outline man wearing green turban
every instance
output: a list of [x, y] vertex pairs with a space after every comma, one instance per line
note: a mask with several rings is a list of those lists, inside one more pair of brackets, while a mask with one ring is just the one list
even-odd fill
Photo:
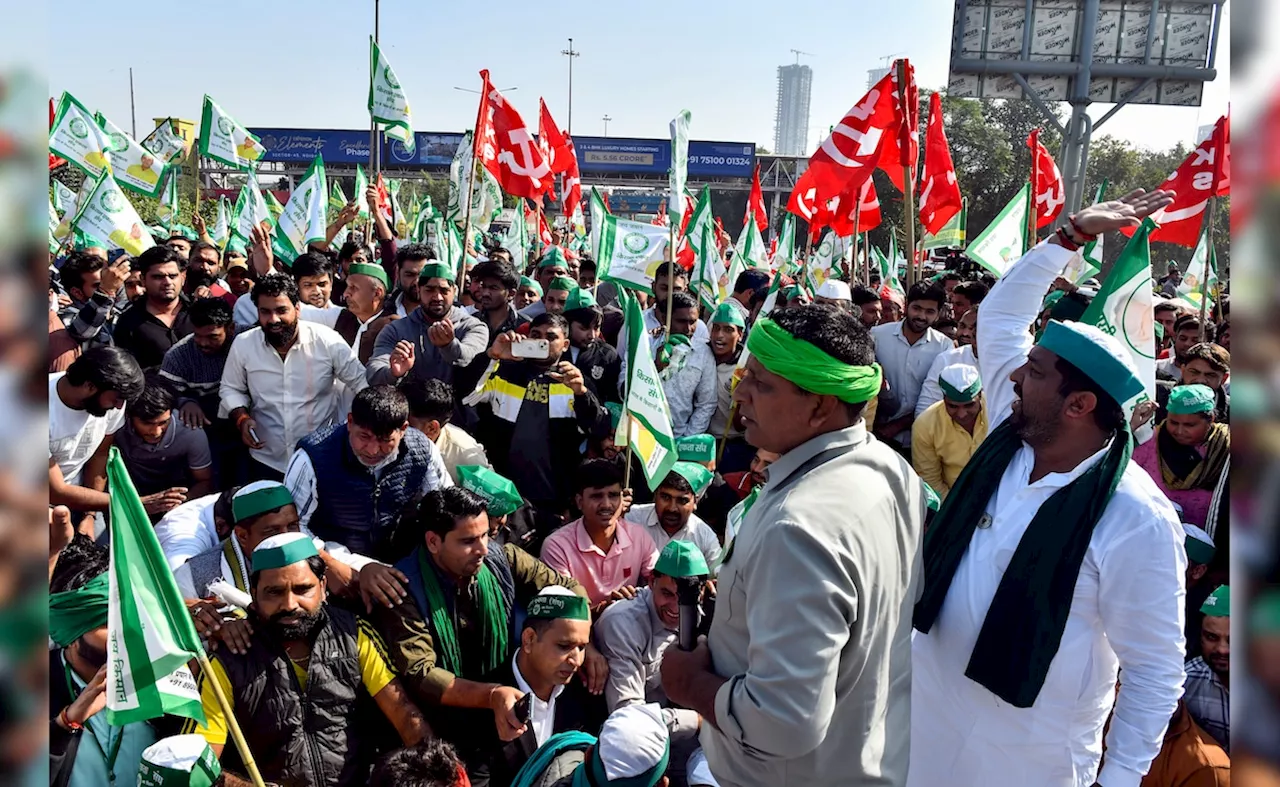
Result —
[[872, 437], [862, 417], [867, 402], [880, 393], [881, 373], [868, 331], [848, 312], [812, 305], [779, 310], [756, 321], [746, 341], [751, 357], [734, 394], [750, 445], [782, 455], [767, 469], [768, 480], [750, 507], [718, 571], [721, 592], [707, 642], [690, 653], [668, 648], [662, 660], [662, 687], [671, 701], [702, 715], [701, 743], [710, 766], [722, 783], [755, 787], [789, 784], [824, 787], [871, 781], [901, 785], [906, 773], [908, 739], [897, 733], [909, 723], [910, 665], [900, 654], [910, 645], [910, 623], [905, 614], [919, 586], [919, 542], [925, 511], [922, 485], [899, 454]]

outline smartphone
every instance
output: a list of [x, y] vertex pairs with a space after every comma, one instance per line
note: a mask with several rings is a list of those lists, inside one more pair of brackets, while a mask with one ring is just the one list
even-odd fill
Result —
[[522, 341], [513, 342], [511, 346], [511, 351], [513, 356], [519, 359], [530, 359], [545, 360], [549, 358], [549, 342], [544, 339], [527, 339]]
[[533, 693], [527, 693], [517, 701], [513, 707], [513, 712], [517, 719], [523, 724], [528, 724], [531, 720], [531, 715], [532, 709], [531, 705]]

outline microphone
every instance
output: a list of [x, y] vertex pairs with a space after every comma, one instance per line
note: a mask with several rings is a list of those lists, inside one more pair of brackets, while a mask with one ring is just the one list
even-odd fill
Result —
[[678, 645], [683, 651], [691, 651], [696, 647], [698, 627], [700, 620], [700, 612], [698, 604], [701, 593], [703, 582], [700, 578], [692, 577], [676, 577], [679, 614]]

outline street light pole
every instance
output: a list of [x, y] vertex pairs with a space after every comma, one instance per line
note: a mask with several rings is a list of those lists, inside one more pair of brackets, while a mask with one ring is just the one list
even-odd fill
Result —
[[604, 124], [604, 136], [607, 137], [608, 135], [608, 124], [612, 118], [607, 114], [602, 117]]
[[132, 135], [135, 140], [137, 139], [136, 119], [136, 109], [133, 76], [133, 70], [131, 66], [129, 69], [130, 92], [131, 114], [131, 119]]
[[567, 50], [562, 50], [561, 54], [568, 57], [569, 62], [568, 75], [568, 103], [567, 132], [571, 137], [572, 133], [572, 97], [573, 83], [572, 79], [573, 65], [573, 59], [581, 55], [573, 49], [573, 39], [569, 37], [568, 41], [569, 45]]

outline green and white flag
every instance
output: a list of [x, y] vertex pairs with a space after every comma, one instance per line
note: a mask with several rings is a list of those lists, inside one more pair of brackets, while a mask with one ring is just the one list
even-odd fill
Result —
[[[873, 246], [872, 251], [876, 261], [880, 276], [882, 286], [888, 286], [890, 290], [900, 293], [905, 293], [898, 278], [897, 267], [878, 248]], [[891, 251], [896, 255], [896, 242], [891, 237]]]
[[[1105, 235], [1099, 235], [1096, 239], [1087, 243], [1082, 249], [1080, 254], [1074, 255], [1067, 264], [1062, 274], [1063, 278], [1072, 283], [1077, 284], [1100, 273], [1102, 265]], [[1103, 201], [1103, 196], [1108, 186], [1108, 182], [1105, 178], [1097, 190], [1093, 205]]]
[[327, 233], [326, 205], [328, 196], [328, 190], [322, 157], [318, 154], [309, 167], [304, 176], [294, 189], [287, 204], [278, 219], [276, 236], [280, 244], [289, 254], [284, 261], [290, 263], [305, 252], [310, 243], [325, 241]]
[[[1187, 266], [1185, 276], [1177, 288], [1178, 298], [1198, 311], [1201, 306], [1201, 300], [1207, 289], [1208, 295], [1206, 310], [1212, 310], [1214, 306], [1213, 294], [1218, 282], [1216, 271], [1216, 249], [1210, 250], [1207, 232], [1202, 231], [1199, 241]], [[1208, 276], [1202, 287], [1201, 280], [1205, 273], [1206, 259], [1209, 263]]]
[[1149, 244], [1149, 236], [1157, 225], [1148, 217], [1135, 232], [1120, 255], [1097, 295], [1079, 320], [1116, 337], [1128, 349], [1144, 384], [1145, 392], [1132, 401], [1119, 403], [1130, 411], [1137, 403], [1155, 398], [1155, 369], [1156, 339], [1154, 325], [1154, 305]]
[[370, 82], [368, 100], [368, 107], [373, 122], [383, 125], [385, 135], [402, 143], [410, 157], [415, 153], [415, 141], [411, 119], [410, 107], [399, 81], [390, 65], [382, 54], [378, 45], [371, 35], [370, 40]]
[[252, 231], [255, 226], [259, 226], [264, 222], [273, 223], [271, 213], [259, 187], [256, 174], [250, 171], [246, 183], [242, 188], [232, 212], [231, 229], [233, 238], [237, 238], [247, 244], [253, 243]]
[[667, 211], [670, 224], [678, 229], [681, 225], [683, 216], [685, 187], [687, 179], [689, 128], [692, 114], [687, 110], [683, 110], [670, 122], [671, 146], [671, 166], [669, 172], [669, 195], [667, 201]]
[[923, 249], [928, 250], [939, 248], [964, 248], [966, 239], [967, 215], [967, 201], [962, 204], [962, 210], [950, 219], [939, 231], [937, 235], [932, 235], [925, 231], [923, 237]]
[[122, 726], [171, 714], [206, 723], [198, 686], [186, 664], [203, 653], [203, 647], [150, 521], [117, 448], [112, 447], [109, 453], [107, 472], [111, 514], [107, 638], [106, 719], [111, 726]]
[[789, 213], [785, 213], [775, 252], [769, 266], [774, 270], [780, 270], [787, 275], [791, 274], [795, 266], [795, 252], [794, 248], [795, 228], [795, 217]]
[[735, 245], [734, 261], [736, 265], [764, 269], [768, 269], [768, 252], [758, 227], [753, 217], [748, 212], [743, 228]]
[[336, 214], [341, 212], [349, 202], [344, 193], [339, 182], [336, 179], [330, 183], [330, 193], [328, 205], [330, 213], [336, 218]]
[[966, 249], [965, 255], [977, 262], [997, 277], [1003, 276], [1027, 251], [1027, 231], [1030, 206], [1031, 185], [1027, 183], [1001, 211], [995, 219]]
[[272, 219], [273, 225], [277, 222], [284, 211], [284, 207], [278, 200], [270, 189], [262, 191], [264, 200], [267, 206]]
[[177, 227], [179, 220], [179, 211], [178, 188], [179, 168], [170, 168], [160, 198], [156, 213], [156, 219], [159, 225], [168, 231]]
[[132, 204], [113, 178], [103, 177], [99, 181], [82, 206], [74, 223], [76, 229], [102, 242], [111, 248], [120, 248], [134, 258], [155, 244], [152, 237]]
[[590, 245], [593, 258], [598, 261], [600, 257], [600, 237], [605, 222], [605, 218], [609, 213], [604, 202], [603, 198], [596, 187], [592, 186], [590, 192], [589, 205], [591, 224], [589, 232], [590, 238]]
[[523, 204], [515, 208], [512, 220], [503, 238], [503, 247], [511, 254], [513, 268], [518, 272], [525, 270], [530, 261], [528, 251], [529, 246], [527, 225], [523, 216]]
[[52, 203], [60, 216], [70, 212], [74, 215], [77, 201], [77, 194], [59, 180], [51, 178], [52, 192]]
[[258, 137], [250, 133], [230, 116], [206, 94], [204, 100], [199, 138], [199, 152], [202, 156], [232, 167], [253, 171], [266, 152]]
[[472, 132], [468, 131], [464, 134], [450, 166], [449, 183], [449, 199], [446, 213], [448, 220], [460, 227], [466, 219], [465, 201], [470, 194], [471, 207], [470, 220], [472, 226], [485, 230], [502, 211], [502, 193], [500, 185], [486, 167], [480, 167], [480, 179], [473, 184], [472, 180], [475, 170], [473, 161]]
[[219, 196], [216, 218], [211, 233], [211, 237], [220, 250], [225, 248], [230, 238], [230, 209], [225, 197]]
[[58, 105], [53, 124], [49, 134], [49, 152], [63, 158], [93, 178], [98, 178], [104, 170], [110, 166], [108, 155], [111, 145], [107, 132], [102, 129], [91, 112], [68, 92], [64, 92]]
[[163, 121], [145, 138], [141, 142], [141, 146], [154, 155], [164, 164], [169, 164], [186, 152], [186, 143], [178, 134], [173, 131], [172, 118], [168, 118]]
[[49, 214], [48, 219], [49, 236], [48, 241], [48, 249], [51, 254], [56, 254], [61, 245], [61, 241], [56, 237], [56, 232], [61, 222], [56, 210], [51, 199], [48, 203]]
[[[90, 195], [97, 185], [97, 180], [85, 176], [79, 191], [73, 195], [57, 226], [54, 230], [54, 238], [61, 242], [67, 238], [73, 231], [73, 226], [81, 208], [87, 204]], [[55, 184], [59, 183], [55, 180]]]
[[109, 142], [108, 156], [111, 163], [113, 176], [126, 189], [155, 199], [161, 190], [164, 176], [168, 168], [167, 164], [148, 151], [99, 112], [96, 118], [101, 128], [107, 133]]
[[608, 214], [604, 219], [599, 242], [600, 252], [597, 261], [599, 278], [652, 295], [652, 279], [663, 260], [668, 240], [668, 228], [651, 224], [622, 219]]
[[[695, 246], [694, 276], [690, 283], [690, 288], [708, 310], [713, 310], [728, 296], [729, 282], [728, 272], [714, 240], [715, 226], [703, 223], [700, 230], [702, 237], [701, 242]], [[689, 242], [693, 245], [691, 236]]]
[[656, 488], [672, 469], [678, 458], [668, 403], [655, 365], [641, 308], [636, 298], [620, 288], [618, 294], [624, 313], [625, 328], [628, 338], [628, 353], [627, 380], [623, 411], [615, 441], [620, 448], [628, 446], [640, 458], [646, 480], [651, 490]]
[[841, 258], [846, 244], [834, 231], [828, 230], [814, 251], [805, 270], [805, 284], [810, 291], [816, 291], [829, 278], [833, 275], [836, 265]]
[[458, 226], [452, 222], [441, 219], [434, 220], [435, 242], [437, 257], [440, 261], [450, 266], [454, 273], [455, 281], [465, 259], [464, 243], [462, 234]]
[[471, 176], [473, 172], [473, 132], [469, 130], [464, 132], [450, 164], [449, 173], [448, 203], [446, 207], [446, 218], [453, 223], [460, 225], [464, 219], [464, 201], [467, 197]]
[[369, 186], [365, 173], [361, 165], [357, 163], [353, 191], [353, 199], [358, 205], [357, 219], [364, 221], [368, 221], [371, 217], [368, 207], [368, 201], [366, 198], [366, 192]]
[[392, 217], [391, 228], [398, 238], [408, 238], [409, 223], [408, 218], [400, 202], [399, 197], [401, 182], [397, 179], [387, 179], [386, 184], [389, 199], [392, 209]]

